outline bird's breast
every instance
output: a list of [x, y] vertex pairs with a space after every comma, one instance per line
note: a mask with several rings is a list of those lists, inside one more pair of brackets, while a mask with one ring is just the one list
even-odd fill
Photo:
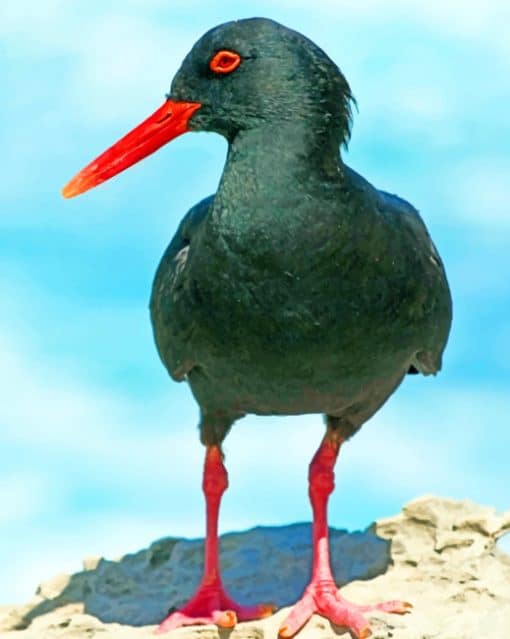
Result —
[[398, 278], [391, 278], [392, 266], [380, 261], [367, 261], [366, 256], [348, 241], [342, 242], [342, 229], [338, 227], [336, 242], [330, 243], [332, 229], [322, 237], [320, 232], [272, 233], [263, 229], [248, 242], [243, 238], [227, 236], [216, 238], [207, 237], [200, 246], [190, 250], [183, 275], [184, 286], [177, 292], [186, 308], [186, 315], [196, 328], [194, 337], [201, 356], [219, 354], [225, 348], [251, 361], [264, 350], [288, 362], [330, 357], [331, 353], [348, 352], [359, 358], [362, 351], [387, 340], [383, 333], [396, 330], [395, 323], [403, 297]]

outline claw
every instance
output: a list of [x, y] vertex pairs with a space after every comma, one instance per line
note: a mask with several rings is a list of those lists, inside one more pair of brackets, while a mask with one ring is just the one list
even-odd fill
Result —
[[364, 611], [364, 612], [377, 610], [394, 614], [401, 614], [401, 615], [409, 613], [413, 608], [413, 606], [410, 602], [404, 601], [393, 600], [377, 604], [362, 606], [360, 606], [360, 610]]
[[279, 635], [286, 639], [295, 635], [305, 624], [317, 609], [317, 607], [311, 592], [305, 591], [303, 598], [294, 607], [281, 626], [279, 631]]
[[395, 600], [371, 605], [358, 605], [344, 599], [340, 593], [335, 587], [333, 580], [317, 580], [310, 583], [301, 599], [294, 607], [288, 616], [280, 627], [279, 634], [282, 639], [288, 639], [297, 633], [314, 613], [320, 615], [337, 625], [346, 627], [359, 639], [368, 639], [372, 634], [370, 627], [363, 613], [377, 610], [391, 613], [404, 614], [412, 609], [412, 605], [408, 602]]
[[174, 611], [160, 624], [155, 634], [161, 634], [182, 626], [202, 624], [214, 624], [221, 628], [233, 628], [237, 622], [266, 617], [272, 614], [276, 607], [272, 604], [264, 604], [253, 606], [241, 606], [225, 593], [220, 581], [213, 585], [200, 586], [192, 599], [180, 610]]
[[214, 611], [211, 616], [211, 621], [218, 626], [224, 628], [232, 628], [236, 625], [237, 621], [237, 617], [236, 613], [232, 610], [227, 610], [223, 611]]
[[268, 603], [266, 604], [262, 604], [258, 605], [259, 613], [256, 618], [266, 618], [272, 615], [276, 612], [277, 608], [276, 604]]

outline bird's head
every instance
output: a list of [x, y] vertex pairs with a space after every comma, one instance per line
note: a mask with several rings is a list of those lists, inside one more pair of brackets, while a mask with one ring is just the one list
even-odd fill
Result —
[[212, 131], [220, 133], [232, 142], [240, 131], [295, 121], [315, 131], [327, 131], [339, 144], [348, 142], [350, 131], [352, 97], [348, 83], [337, 67], [323, 51], [304, 36], [269, 19], [254, 18], [226, 23], [214, 28], [199, 39], [183, 62], [173, 81], [166, 102], [150, 116], [81, 171], [62, 190], [64, 197], [73, 197], [98, 185], [142, 159], [176, 137], [188, 131]]

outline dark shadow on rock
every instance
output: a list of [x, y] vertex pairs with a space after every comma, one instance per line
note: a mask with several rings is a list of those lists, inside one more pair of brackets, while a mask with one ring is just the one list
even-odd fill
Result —
[[[106, 623], [114, 622], [134, 626], [158, 624], [168, 613], [169, 609], [181, 607], [191, 596], [201, 577], [203, 554], [203, 540], [188, 540], [165, 538], [154, 543], [147, 549], [128, 555], [117, 561], [101, 559], [93, 569], [83, 571], [68, 577], [60, 576], [41, 585], [37, 593], [45, 598], [28, 611], [20, 622], [20, 627], [26, 627], [37, 617], [69, 604], [81, 605], [83, 611]], [[311, 565], [311, 526], [307, 522], [279, 527], [258, 527], [245, 532], [225, 534], [221, 539], [221, 562], [225, 585], [230, 594], [242, 604], [273, 602], [280, 608], [294, 603], [300, 596], [310, 577]], [[377, 536], [372, 526], [365, 531], [352, 533], [331, 529], [331, 555], [335, 577], [339, 585], [358, 579], [366, 580], [386, 572], [390, 563], [390, 542]]]

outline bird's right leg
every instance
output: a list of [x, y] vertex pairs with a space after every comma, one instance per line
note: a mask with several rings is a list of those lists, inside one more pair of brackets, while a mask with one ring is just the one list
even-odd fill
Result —
[[170, 614], [158, 627], [157, 632], [163, 633], [184, 625], [205, 624], [215, 624], [221, 627], [232, 627], [239, 621], [265, 617], [273, 613], [274, 607], [267, 604], [251, 606], [242, 606], [229, 597], [223, 586], [220, 573], [218, 539], [218, 517], [221, 498], [228, 485], [228, 476], [223, 461], [223, 455], [219, 445], [209, 445], [206, 450], [202, 485], [206, 503], [206, 533], [203, 577], [192, 599], [181, 609]]
[[328, 427], [327, 432], [309, 466], [309, 495], [313, 512], [313, 563], [312, 578], [303, 595], [280, 627], [279, 634], [282, 639], [289, 639], [295, 635], [315, 612], [338, 625], [345, 626], [359, 639], [367, 639], [372, 633], [364, 613], [378, 611], [400, 614], [408, 613], [412, 607], [408, 602], [394, 600], [375, 604], [359, 605], [345, 599], [336, 586], [330, 563], [329, 534], [327, 515], [328, 500], [334, 488], [334, 468], [343, 439], [340, 419], [328, 416]]

